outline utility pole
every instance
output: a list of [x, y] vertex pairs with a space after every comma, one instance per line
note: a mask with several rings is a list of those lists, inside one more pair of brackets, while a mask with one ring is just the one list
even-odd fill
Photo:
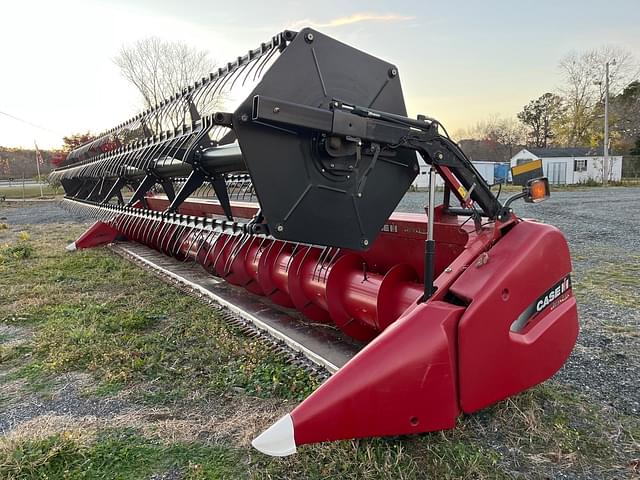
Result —
[[608, 118], [609, 102], [609, 67], [616, 64], [615, 59], [610, 62], [608, 60], [605, 65], [605, 95], [604, 118], [604, 133], [603, 156], [604, 156], [603, 163], [603, 176], [602, 180], [603, 186], [606, 186], [608, 182], [609, 170], [609, 122]]
[[34, 139], [35, 152], [36, 156], [37, 175], [37, 179], [40, 189], [40, 198], [43, 198], [43, 188], [41, 180], [40, 170], [40, 166], [41, 162], [43, 165], [43, 159], [41, 154], [37, 146], [37, 144]]

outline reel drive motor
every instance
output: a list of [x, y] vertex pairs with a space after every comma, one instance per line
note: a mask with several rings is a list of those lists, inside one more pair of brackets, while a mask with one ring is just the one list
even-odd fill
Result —
[[[339, 366], [304, 347], [301, 351], [332, 374], [317, 391], [254, 440], [253, 446], [270, 455], [290, 455], [302, 444], [350, 438], [406, 434], [452, 428], [461, 412], [474, 412], [547, 379], [561, 367], [573, 347], [578, 331], [577, 311], [570, 280], [571, 264], [566, 240], [555, 227], [518, 218], [509, 206], [519, 197], [535, 203], [550, 196], [547, 179], [534, 179], [502, 205], [469, 160], [433, 118], [407, 118], [397, 67], [309, 29], [298, 32], [285, 31], [175, 95], [75, 150], [50, 177], [64, 186], [66, 205], [92, 213], [98, 220], [70, 249], [98, 246], [118, 239], [141, 243], [180, 260], [196, 262], [212, 274], [275, 305], [296, 310], [314, 323], [332, 324], [358, 348]], [[392, 213], [418, 173], [417, 155], [432, 167], [428, 215]], [[221, 93], [252, 80], [258, 82], [233, 113], [216, 110]], [[444, 205], [435, 206], [435, 174], [444, 180]], [[271, 326], [270, 332], [280, 338], [284, 333]]]

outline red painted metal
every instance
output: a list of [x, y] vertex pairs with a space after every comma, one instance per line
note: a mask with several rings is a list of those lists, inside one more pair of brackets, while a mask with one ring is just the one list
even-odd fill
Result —
[[456, 330], [458, 320], [465, 308], [439, 302], [423, 303], [402, 317], [369, 344], [310, 396], [291, 412], [294, 428], [296, 445], [342, 439], [405, 434], [452, 428], [460, 412], [457, 401]]
[[[576, 303], [570, 288], [549, 307], [535, 313], [520, 331], [512, 331], [512, 325], [539, 297], [572, 272], [567, 242], [555, 227], [515, 218], [506, 223], [494, 222], [477, 230], [472, 221], [448, 215], [439, 207], [435, 213], [434, 233], [436, 242], [435, 294], [426, 302], [419, 303], [423, 290], [423, 267], [426, 215], [394, 213], [368, 251], [360, 252], [304, 245], [241, 235], [208, 234], [151, 220], [115, 219], [110, 225], [95, 226], [77, 241], [78, 245], [96, 245], [119, 234], [184, 260], [194, 260], [216, 275], [255, 294], [267, 296], [275, 304], [296, 309], [312, 321], [334, 324], [348, 335], [368, 344], [352, 359], [291, 413], [295, 445], [348, 438], [404, 434], [452, 428], [460, 412], [473, 412], [547, 379], [561, 367], [574, 345], [578, 330]], [[216, 201], [186, 200], [179, 213], [201, 217], [219, 216], [223, 213]], [[257, 212], [257, 204], [232, 203], [233, 215], [249, 219]], [[162, 211], [169, 205], [165, 196], [147, 198], [150, 209]]]
[[72, 244], [73, 248], [69, 248], [70, 250], [91, 248], [112, 243], [121, 235], [119, 230], [106, 223], [99, 221], [97, 221], [88, 229]]
[[488, 253], [487, 259], [467, 269], [451, 287], [451, 292], [470, 303], [460, 321], [458, 330], [460, 390], [460, 402], [464, 412], [473, 412], [523, 390], [548, 378], [562, 366], [574, 345], [578, 331], [576, 302], [570, 289], [563, 302], [534, 316], [522, 332], [515, 333], [509, 329], [517, 316], [538, 299], [541, 294], [572, 271], [567, 243], [560, 231], [549, 225], [527, 221], [516, 224], [502, 241], [498, 242]]
[[[355, 340], [368, 342], [386, 328], [419, 299], [422, 293], [423, 257], [423, 243], [426, 236], [425, 215], [397, 213], [393, 215], [386, 224], [385, 229], [367, 253], [299, 245], [273, 240], [253, 239], [247, 242], [240, 236], [220, 235], [207, 239], [197, 232], [179, 231], [174, 227], [156, 227], [153, 231], [158, 233], [149, 235], [145, 228], [130, 228], [125, 232], [129, 239], [147, 244], [166, 253], [171, 253], [173, 245], [181, 245], [177, 253], [180, 258], [196, 260], [212, 273], [221, 277], [233, 284], [244, 287], [253, 293], [265, 295], [278, 305], [297, 309], [312, 321], [333, 323]], [[475, 238], [475, 233], [468, 227], [462, 227], [457, 218], [443, 217], [436, 224], [436, 235], [440, 248], [436, 264], [436, 272], [442, 272], [464, 249], [471, 235]], [[223, 211], [217, 202], [187, 200], [180, 209], [181, 214], [207, 217], [223, 215]], [[237, 216], [251, 217], [257, 212], [258, 204], [232, 203], [233, 214]], [[147, 198], [148, 207], [162, 212], [168, 205], [166, 197], [157, 196]]]

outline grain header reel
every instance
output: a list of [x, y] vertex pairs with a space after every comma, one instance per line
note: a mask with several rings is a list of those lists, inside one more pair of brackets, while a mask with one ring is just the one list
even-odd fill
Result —
[[[549, 195], [546, 179], [532, 179], [522, 192], [501, 204], [480, 174], [435, 118], [407, 116], [397, 67], [309, 29], [284, 32], [180, 92], [71, 153], [63, 166], [50, 175], [64, 187], [67, 206], [95, 215], [97, 222], [69, 248], [90, 248], [118, 240], [142, 244], [184, 262], [191, 262], [278, 310], [333, 329], [356, 349], [341, 365], [301, 350], [332, 374], [312, 395], [253, 441], [255, 448], [272, 455], [287, 455], [303, 444], [352, 438], [407, 434], [453, 428], [459, 414], [474, 412], [547, 379], [561, 367], [573, 347], [578, 331], [577, 311], [570, 280], [571, 264], [567, 243], [557, 228], [517, 217], [509, 206], [516, 197], [535, 202]], [[430, 167], [431, 184], [427, 214], [392, 213], [419, 172], [419, 157]], [[232, 112], [219, 108], [223, 92], [245, 88], [254, 85]], [[435, 175], [444, 182], [444, 202], [435, 206]]]

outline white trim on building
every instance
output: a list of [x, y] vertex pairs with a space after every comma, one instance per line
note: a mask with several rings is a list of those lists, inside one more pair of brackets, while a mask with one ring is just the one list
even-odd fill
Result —
[[[489, 185], [495, 184], [495, 170], [496, 166], [500, 162], [478, 161], [472, 161], [472, 163]], [[430, 167], [419, 157], [418, 164], [419, 162], [420, 171], [412, 184], [413, 188], [425, 189], [428, 188], [429, 178], [428, 172]], [[440, 176], [436, 176], [436, 185], [440, 187], [444, 186], [444, 182]]]
[[[534, 149], [535, 153], [527, 149], [523, 149], [514, 155], [509, 162], [511, 167], [534, 160], [542, 159], [544, 174], [551, 184], [577, 184], [592, 180], [602, 182], [604, 159], [603, 155], [593, 155], [579, 151], [584, 149], [547, 149], [547, 155], [544, 149]], [[609, 181], [620, 181], [622, 174], [622, 156], [609, 156]]]

